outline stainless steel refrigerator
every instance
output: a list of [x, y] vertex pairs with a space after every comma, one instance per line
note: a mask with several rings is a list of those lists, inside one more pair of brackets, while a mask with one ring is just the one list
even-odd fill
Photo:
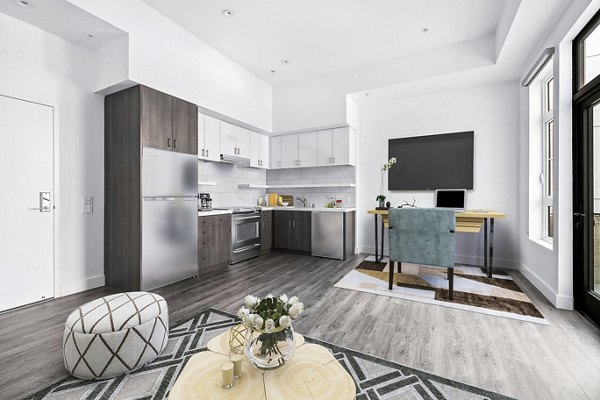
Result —
[[142, 213], [142, 256], [141, 289], [146, 290], [158, 287], [196, 275], [198, 270], [197, 265], [197, 187], [198, 165], [196, 156], [187, 154], [144, 147], [142, 158], [142, 192], [143, 196]]

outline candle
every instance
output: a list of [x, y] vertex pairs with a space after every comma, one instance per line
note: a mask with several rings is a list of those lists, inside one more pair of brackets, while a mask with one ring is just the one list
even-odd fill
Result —
[[233, 364], [234, 368], [233, 372], [233, 376], [237, 379], [241, 377], [242, 363], [242, 356], [238, 354], [234, 354], [230, 356], [230, 360]]
[[234, 386], [233, 378], [234, 364], [230, 361], [226, 361], [221, 364], [222, 379], [223, 383], [223, 388], [228, 389]]

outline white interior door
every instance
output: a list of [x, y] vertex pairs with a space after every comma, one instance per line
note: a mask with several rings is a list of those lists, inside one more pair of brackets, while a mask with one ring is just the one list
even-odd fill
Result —
[[2, 192], [0, 199], [0, 284], [0, 311], [53, 297], [54, 293], [54, 211], [53, 164], [54, 127], [52, 107], [8, 97], [0, 96], [0, 135], [2, 142], [0, 149], [0, 185]]

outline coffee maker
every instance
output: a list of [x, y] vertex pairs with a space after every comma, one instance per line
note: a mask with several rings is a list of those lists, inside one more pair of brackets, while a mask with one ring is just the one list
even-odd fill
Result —
[[200, 202], [199, 207], [199, 211], [212, 211], [212, 200], [209, 193], [199, 193], [199, 198]]

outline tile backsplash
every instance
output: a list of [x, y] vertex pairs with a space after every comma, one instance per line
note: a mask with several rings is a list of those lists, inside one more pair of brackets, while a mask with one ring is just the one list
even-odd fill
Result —
[[300, 201], [295, 199], [299, 196], [305, 197], [307, 206], [313, 204], [317, 207], [322, 207], [335, 196], [342, 199], [342, 207], [355, 207], [355, 187], [292, 188], [276, 189], [239, 189], [238, 184], [274, 185], [299, 184], [355, 183], [355, 166], [340, 166], [267, 170], [254, 168], [240, 168], [234, 164], [203, 161], [198, 160], [198, 172], [199, 182], [215, 182], [216, 186], [198, 186], [199, 193], [210, 193], [212, 200], [213, 208], [243, 205], [249, 206], [256, 205], [258, 197], [264, 197], [267, 192], [290, 195], [294, 196], [294, 205], [300, 205]]
[[[266, 171], [266, 181], [267, 185], [300, 184], [355, 183], [355, 166], [332, 166], [330, 167], [298, 168], [290, 169], [275, 169]], [[335, 196], [342, 199], [342, 207], [355, 207], [356, 202], [355, 197], [355, 187], [324, 187], [320, 188], [301, 188], [279, 189], [269, 189], [268, 192], [280, 194], [288, 194], [294, 196], [294, 205], [300, 205], [300, 203], [296, 198], [301, 195], [306, 198], [306, 204], [310, 207], [313, 203], [317, 207], [322, 207]]]
[[199, 182], [216, 182], [216, 186], [198, 186], [199, 193], [210, 193], [211, 195], [213, 208], [219, 207], [236, 206], [248, 206], [257, 205], [257, 198], [265, 196], [266, 191], [263, 189], [240, 189], [237, 185], [246, 183], [251, 184], [260, 184], [264, 185], [266, 182], [266, 170], [254, 168], [238, 168], [236, 164], [202, 161], [204, 160], [198, 160], [198, 174]]

